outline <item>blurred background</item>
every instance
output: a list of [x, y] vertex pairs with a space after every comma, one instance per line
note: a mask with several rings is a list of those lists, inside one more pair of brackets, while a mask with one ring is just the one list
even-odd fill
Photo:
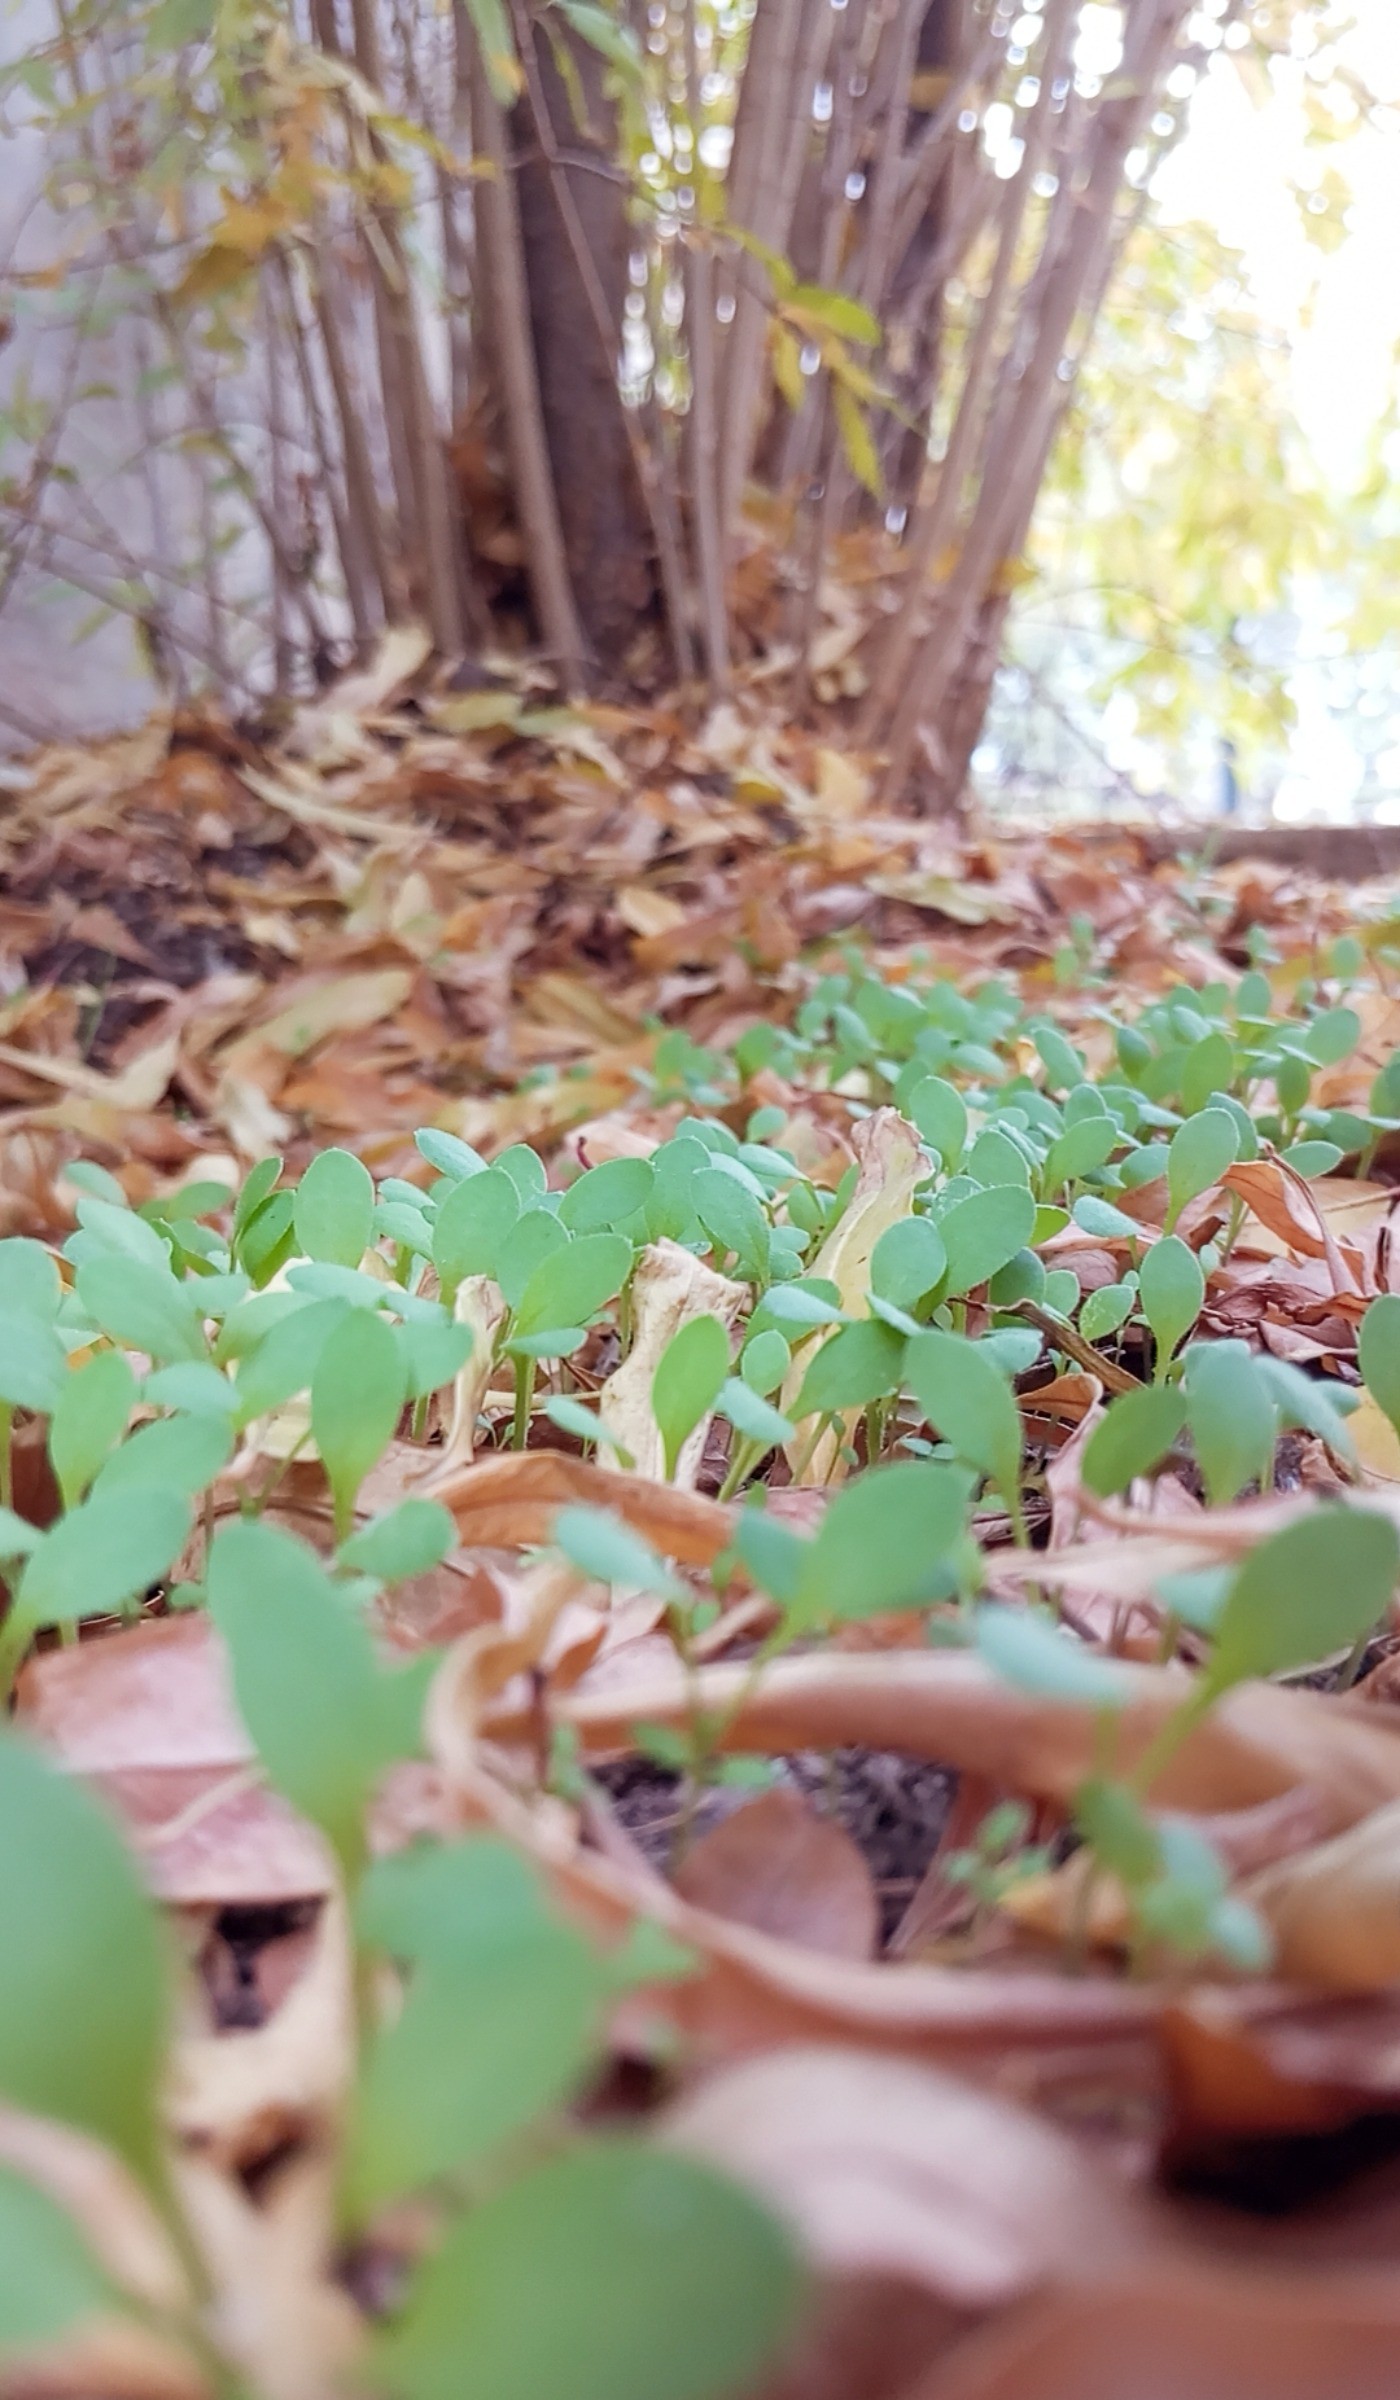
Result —
[[[259, 712], [368, 658], [387, 627], [415, 627], [474, 684], [542, 655], [580, 691], [650, 696], [676, 680], [836, 718], [946, 803], [967, 775], [991, 809], [1400, 823], [1398, 281], [1391, 256], [1400, 203], [1400, 11], [1391, 0], [1005, 5], [1003, 0], [750, 0], [517, 8], [497, 0], [307, 0], [14, 0], [4, 14], [0, 444], [0, 739], [8, 749], [139, 723], [156, 704]], [[543, 421], [533, 454], [514, 423], [523, 372]], [[1100, 195], [1109, 208], [1093, 259], [1073, 248]], [[780, 135], [788, 168], [765, 187], [762, 154]]]

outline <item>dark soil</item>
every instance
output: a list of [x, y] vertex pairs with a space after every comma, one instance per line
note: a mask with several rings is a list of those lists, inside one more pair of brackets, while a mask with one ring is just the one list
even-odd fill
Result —
[[[804, 1794], [816, 1810], [836, 1821], [851, 1837], [867, 1860], [880, 1904], [882, 1942], [889, 1942], [938, 1846], [956, 1785], [954, 1773], [902, 1755], [846, 1746], [831, 1753], [802, 1752], [773, 1761], [777, 1778]], [[632, 1758], [594, 1769], [595, 1779], [610, 1796], [617, 1818], [651, 1865], [664, 1874], [672, 1863], [674, 1842], [684, 1819], [682, 1779], [645, 1759]], [[692, 1818], [692, 1836], [702, 1834], [753, 1795], [728, 1785], [704, 1794]]]

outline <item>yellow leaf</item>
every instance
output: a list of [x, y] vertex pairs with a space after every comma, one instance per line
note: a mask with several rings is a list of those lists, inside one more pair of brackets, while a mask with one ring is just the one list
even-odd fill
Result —
[[878, 456], [866, 419], [854, 398], [839, 382], [833, 382], [832, 395], [837, 425], [846, 459], [857, 480], [878, 500], [883, 497], [883, 482]]
[[1388, 1484], [1400, 1485], [1400, 1435], [1369, 1392], [1364, 1390], [1359, 1405], [1347, 1421], [1360, 1463], [1372, 1480]]
[[772, 330], [772, 349], [774, 377], [783, 396], [794, 413], [800, 411], [805, 401], [807, 384], [801, 369], [801, 351], [796, 337], [788, 326], [775, 321]]

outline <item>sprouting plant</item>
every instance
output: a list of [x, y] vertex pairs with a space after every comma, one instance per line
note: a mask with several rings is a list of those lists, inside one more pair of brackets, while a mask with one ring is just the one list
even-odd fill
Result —
[[[750, 2379], [787, 2329], [797, 2278], [787, 2238], [756, 2202], [707, 2167], [623, 2136], [583, 2136], [567, 2112], [594, 2065], [608, 2002], [636, 1982], [685, 1971], [686, 1960], [655, 1938], [602, 1953], [552, 1912], [531, 1868], [502, 1842], [475, 1836], [369, 1861], [365, 1813], [384, 1767], [417, 1751], [423, 1673], [378, 1665], [367, 1624], [334, 1569], [282, 1530], [249, 1521], [222, 1528], [208, 1556], [208, 1601], [228, 1648], [239, 1706], [270, 1781], [321, 1829], [335, 1856], [350, 1917], [356, 2009], [354, 2074], [334, 2139], [336, 2236], [352, 2248], [405, 2199], [428, 2204], [424, 2241], [390, 2307], [363, 2322], [351, 2377], [404, 2400], [436, 2400], [470, 2383], [521, 2400], [548, 2389], [650, 2400], [684, 2360], [686, 2393], [722, 2395]], [[75, 2127], [112, 2149], [151, 2201], [175, 2262], [172, 2294], [154, 2311], [100, 2267], [62, 2208], [13, 2170], [0, 2175], [0, 2346], [55, 2338], [102, 2311], [135, 2312], [222, 2389], [243, 2389], [236, 2330], [220, 2321], [198, 2233], [186, 2216], [162, 2115], [163, 2068], [174, 2003], [172, 1959], [134, 1863], [97, 1803], [15, 1735], [0, 1736], [0, 1903], [16, 1950], [0, 2001], [0, 2089], [7, 2101]], [[442, 1550], [435, 1526], [397, 1511], [341, 1556], [371, 1588]]]

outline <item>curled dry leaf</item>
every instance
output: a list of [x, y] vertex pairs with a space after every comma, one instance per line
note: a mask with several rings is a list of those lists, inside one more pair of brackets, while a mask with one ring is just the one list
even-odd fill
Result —
[[[1096, 2059], [1117, 2055], [1131, 2081], [1144, 2073], [1144, 2037], [1159, 2001], [1145, 1990], [1048, 1975], [1003, 1976], [910, 1966], [896, 1970], [822, 1955], [694, 1907], [648, 1872], [634, 1872], [583, 1847], [571, 1812], [549, 1799], [529, 1806], [486, 1768], [479, 1744], [480, 1730], [528, 1740], [533, 1729], [531, 1710], [501, 1705], [483, 1715], [492, 1686], [502, 1689], [500, 1665], [481, 1656], [481, 1637], [468, 1637], [451, 1652], [429, 1695], [428, 1744], [466, 1819], [491, 1826], [535, 1855], [561, 1902], [600, 1937], [615, 1938], [640, 1917], [651, 1917], [697, 1955], [696, 1974], [653, 1995], [653, 2010], [668, 2017], [705, 2057], [730, 2056], [779, 2040], [839, 2040], [926, 2057], [994, 2052], [1023, 2059], [1031, 2071], [1045, 2041]], [[631, 1710], [621, 1711], [613, 1727], [631, 1725]]]
[[465, 1277], [456, 1291], [453, 1313], [456, 1322], [471, 1328], [473, 1349], [454, 1380], [451, 1418], [444, 1447], [434, 1458], [432, 1481], [470, 1465], [474, 1454], [477, 1423], [493, 1370], [494, 1344], [506, 1314], [506, 1303], [496, 1283], [481, 1275]]
[[770, 1934], [841, 1958], [870, 1959], [875, 1949], [879, 1911], [870, 1870], [853, 1840], [837, 1825], [818, 1815], [797, 1793], [779, 1787], [748, 1802], [706, 1832], [686, 1854], [674, 1876], [675, 1888], [694, 1906]]
[[[835, 1283], [843, 1310], [862, 1314], [869, 1290], [872, 1253], [882, 1233], [911, 1212], [914, 1190], [927, 1169], [918, 1131], [892, 1107], [881, 1107], [853, 1129], [851, 1138], [860, 1165], [855, 1187], [846, 1209], [811, 1261], [807, 1273]], [[785, 1449], [795, 1482], [823, 1485], [842, 1476], [841, 1452], [846, 1433], [858, 1412], [853, 1412], [845, 1429], [834, 1427], [813, 1447], [806, 1429]], [[787, 1414], [797, 1398], [816, 1345], [804, 1345], [782, 1386], [778, 1407]]]
[[1103, 2274], [1138, 2248], [1144, 2231], [1126, 2194], [1091, 2166], [1073, 2141], [1009, 2100], [930, 2068], [835, 2048], [794, 2047], [711, 2076], [663, 2119], [662, 2139], [710, 2159], [755, 2186], [798, 2230], [823, 2272], [911, 2282], [974, 2309], [1004, 2305], [1064, 2275]]
[[[631, 1748], [631, 1728], [640, 1721], [682, 1725], [695, 1704], [723, 1725], [726, 1747], [780, 1753], [858, 1743], [982, 1773], [1010, 1790], [1067, 1804], [1098, 1758], [1095, 1710], [1016, 1690], [970, 1655], [904, 1652], [802, 1656], [774, 1661], [753, 1687], [745, 1666], [707, 1666], [689, 1685], [678, 1668], [561, 1700], [559, 1714], [576, 1729], [586, 1753], [605, 1754]], [[1303, 1786], [1314, 1796], [1321, 1828], [1339, 1832], [1400, 1795], [1400, 1710], [1308, 1690], [1257, 1683], [1236, 1688], [1197, 1726], [1154, 1782], [1156, 1803], [1201, 1812], [1246, 1809]], [[1128, 1770], [1192, 1687], [1184, 1669], [1125, 1666], [1114, 1763]], [[491, 1714], [486, 1730], [515, 1738], [526, 1720], [513, 1702]]]
[[664, 1555], [689, 1565], [708, 1566], [733, 1539], [734, 1512], [699, 1494], [683, 1492], [555, 1451], [500, 1453], [471, 1466], [434, 1474], [418, 1487], [451, 1509], [463, 1547], [526, 1547], [548, 1542], [559, 1508], [581, 1501], [615, 1511]]
[[1302, 1984], [1337, 1992], [1378, 1991], [1400, 1981], [1400, 1801], [1394, 1801], [1322, 1845], [1268, 1866], [1242, 1884], [1242, 1893], [1269, 1923], [1274, 1937], [1279, 1972]]
[[1335, 1294], [1356, 1294], [1361, 1261], [1354, 1249], [1348, 1257], [1341, 1247], [1324, 1210], [1304, 1177], [1280, 1158], [1263, 1158], [1232, 1164], [1221, 1179], [1226, 1188], [1237, 1195], [1291, 1251], [1307, 1257], [1325, 1259]]
[[1170, 2149], [1178, 2156], [1190, 2156], [1204, 2141], [1323, 2129], [1342, 2124], [1369, 2109], [1393, 2109], [1400, 2086], [1400, 2000], [1393, 1989], [1381, 1994], [1341, 1998], [1262, 1987], [1199, 1986], [1179, 1996], [1163, 2013], [1161, 2032], [1171, 2103]]
[[[676, 1242], [663, 1240], [643, 1248], [630, 1286], [634, 1336], [627, 1357], [602, 1386], [599, 1411], [602, 1422], [633, 1459], [635, 1473], [659, 1482], [665, 1481], [665, 1443], [651, 1408], [652, 1383], [659, 1361], [674, 1336], [697, 1316], [714, 1316], [730, 1333], [748, 1297], [746, 1288], [719, 1274]], [[712, 1418], [708, 1412], [683, 1444], [674, 1481], [680, 1488], [693, 1489]]]

